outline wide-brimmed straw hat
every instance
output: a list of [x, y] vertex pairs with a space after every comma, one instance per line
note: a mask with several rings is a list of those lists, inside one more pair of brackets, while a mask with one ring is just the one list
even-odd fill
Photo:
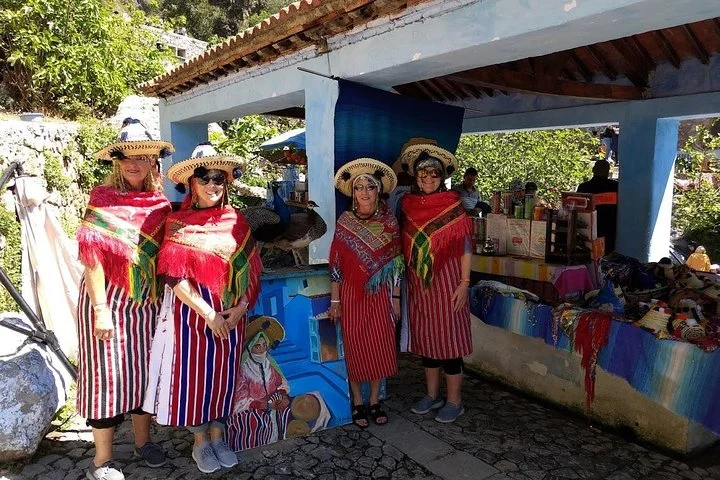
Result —
[[179, 184], [188, 185], [190, 178], [198, 167], [204, 167], [208, 170], [214, 169], [223, 171], [227, 174], [230, 181], [233, 179], [238, 178], [243, 175], [244, 162], [240, 157], [228, 155], [220, 155], [210, 143], [200, 143], [193, 151], [190, 158], [179, 162], [173, 165], [168, 169], [167, 176], [171, 181]]
[[340, 168], [336, 174], [334, 180], [335, 187], [342, 193], [348, 197], [352, 197], [353, 185], [354, 180], [360, 175], [365, 174], [372, 176], [382, 184], [383, 193], [389, 193], [394, 189], [397, 184], [397, 178], [392, 168], [384, 163], [375, 159], [364, 157], [352, 161], [347, 163]]
[[283, 327], [275, 318], [268, 316], [259, 316], [251, 321], [246, 327], [244, 342], [246, 344], [252, 340], [258, 333], [262, 331], [268, 339], [271, 348], [275, 348], [285, 337], [285, 331]]
[[139, 120], [132, 118], [127, 118], [123, 122], [117, 141], [114, 143], [105, 147], [94, 154], [95, 157], [101, 160], [108, 161], [115, 159], [122, 159], [129, 156], [148, 155], [157, 155], [161, 158], [171, 154], [174, 150], [174, 146], [170, 142], [159, 140], [155, 140], [144, 125]]
[[443, 148], [438, 146], [435, 140], [424, 139], [425, 143], [415, 142], [416, 139], [411, 139], [403, 148], [399, 157], [401, 168], [409, 173], [410, 175], [415, 176], [414, 168], [417, 160], [424, 153], [428, 156], [439, 160], [445, 172], [445, 177], [449, 177], [458, 167], [458, 161], [454, 154]]

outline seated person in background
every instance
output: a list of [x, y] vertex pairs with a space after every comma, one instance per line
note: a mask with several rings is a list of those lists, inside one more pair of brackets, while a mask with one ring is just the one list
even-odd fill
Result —
[[617, 209], [617, 203], [618, 181], [609, 178], [610, 168], [610, 163], [606, 160], [597, 160], [593, 167], [593, 177], [588, 181], [580, 184], [576, 191], [580, 193], [590, 193], [595, 194], [614, 193], [614, 202], [608, 202], [596, 206], [597, 214], [597, 233], [599, 237], [605, 237], [606, 254], [612, 253], [615, 249]]
[[485, 214], [490, 213], [491, 207], [485, 202], [480, 201], [480, 195], [475, 185], [478, 173], [476, 169], [472, 167], [465, 170], [462, 183], [454, 186], [453, 189], [459, 193], [463, 207], [468, 215], [476, 215], [479, 213]]
[[537, 195], [538, 187], [535, 182], [528, 182], [525, 184], [524, 195], [533, 195], [535, 199], [534, 206], [546, 206], [547, 204], [542, 198]]

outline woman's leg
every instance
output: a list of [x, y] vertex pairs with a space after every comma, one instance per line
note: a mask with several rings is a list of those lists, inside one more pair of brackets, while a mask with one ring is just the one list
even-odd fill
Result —
[[440, 384], [440, 368], [425, 368], [426, 390], [427, 395], [431, 398], [435, 399], [439, 398]]
[[350, 381], [350, 386], [352, 398], [351, 398], [353, 406], [363, 405], [363, 400], [361, 390], [361, 386], [359, 382], [354, 382]]
[[374, 405], [379, 403], [379, 395], [380, 387], [382, 379], [372, 380], [370, 383], [371, 390], [370, 397], [370, 402], [369, 400], [370, 405]]
[[238, 463], [238, 459], [236, 453], [228, 447], [224, 437], [225, 431], [225, 418], [221, 418], [213, 421], [210, 424], [210, 436], [212, 448], [221, 466], [228, 468], [235, 467]]
[[388, 422], [388, 418], [386, 412], [381, 409], [379, 397], [380, 386], [382, 379], [370, 381], [371, 390], [370, 397], [370, 414], [374, 422], [379, 425], [383, 425]]
[[112, 449], [115, 426], [107, 428], [92, 428], [93, 440], [94, 440], [96, 452], [93, 460], [96, 467], [100, 467], [105, 463], [113, 459], [113, 453]]
[[140, 448], [150, 441], [150, 427], [152, 418], [150, 414], [132, 414], [131, 416], [136, 449]]
[[187, 426], [188, 430], [192, 432], [194, 436], [194, 443], [193, 447], [197, 448], [201, 446], [208, 441], [208, 437], [209, 423], [204, 424], [195, 426]]
[[445, 361], [443, 366], [447, 387], [447, 401], [457, 406], [461, 406], [461, 390], [463, 378], [463, 363], [462, 358], [458, 358]]

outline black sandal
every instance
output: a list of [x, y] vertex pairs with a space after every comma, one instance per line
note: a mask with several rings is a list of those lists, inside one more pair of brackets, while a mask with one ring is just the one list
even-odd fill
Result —
[[[386, 412], [381, 409], [381, 405], [382, 404], [378, 403], [370, 406], [370, 414], [375, 424], [380, 426], [388, 424], [388, 417]], [[384, 419], [384, 422], [379, 420]]]
[[[361, 404], [362, 405], [353, 405], [352, 410], [352, 420], [353, 424], [362, 429], [366, 429], [369, 425], [367, 417], [367, 413], [365, 405]], [[364, 421], [362, 420], [366, 421], [364, 425], [358, 422]]]

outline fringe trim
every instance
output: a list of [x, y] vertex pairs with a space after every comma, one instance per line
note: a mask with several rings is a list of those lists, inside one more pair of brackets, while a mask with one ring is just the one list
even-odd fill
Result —
[[213, 253], [173, 242], [164, 242], [160, 251], [157, 268], [158, 273], [180, 279], [192, 279], [208, 288], [213, 293], [222, 297], [230, 272], [230, 266], [228, 262]]
[[369, 278], [365, 285], [365, 289], [368, 293], [373, 294], [377, 292], [384, 284], [394, 284], [404, 272], [405, 268], [404, 260], [402, 256], [397, 256], [387, 263], [384, 267]]

